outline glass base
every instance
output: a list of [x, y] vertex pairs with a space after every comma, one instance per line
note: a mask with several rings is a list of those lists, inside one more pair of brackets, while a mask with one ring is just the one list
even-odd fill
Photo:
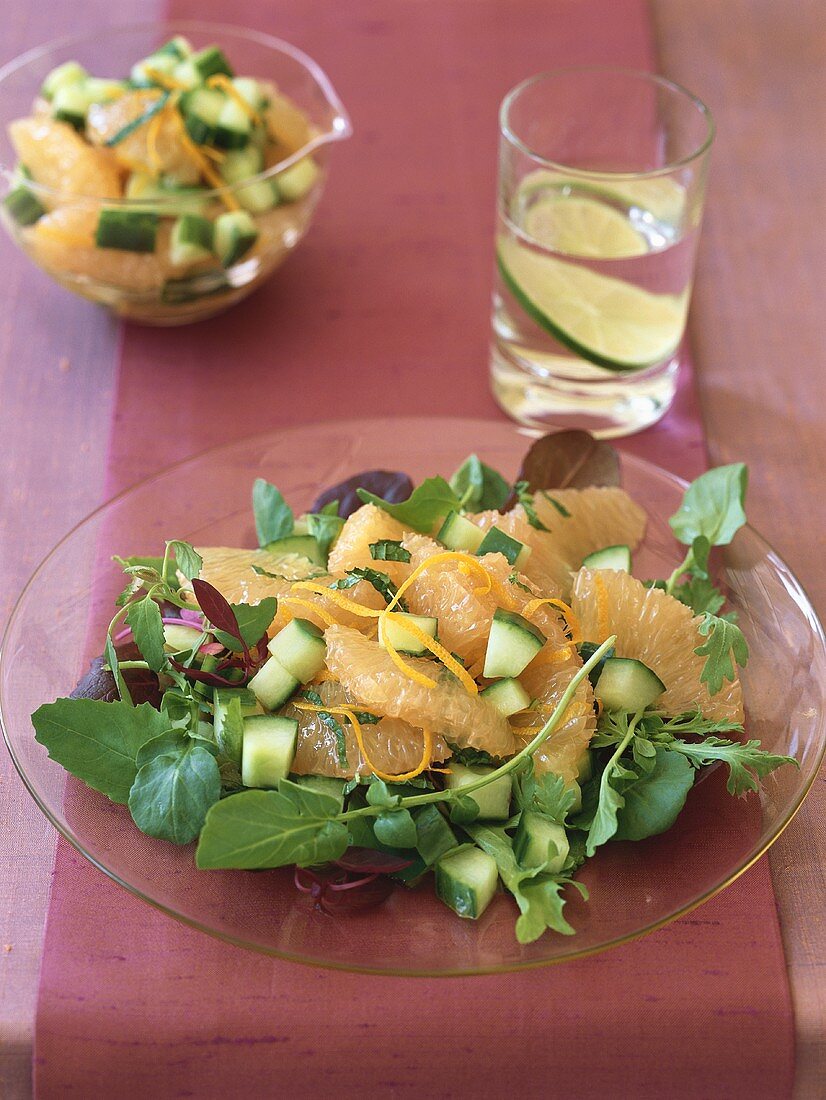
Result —
[[616, 374], [605, 379], [584, 381], [531, 370], [519, 360], [515, 360], [494, 341], [491, 351], [491, 388], [496, 401], [508, 415], [527, 427], [541, 431], [553, 426], [588, 430], [598, 439], [616, 438], [640, 431], [659, 421], [670, 408], [675, 395], [679, 361], [677, 356], [659, 366], [637, 374]]

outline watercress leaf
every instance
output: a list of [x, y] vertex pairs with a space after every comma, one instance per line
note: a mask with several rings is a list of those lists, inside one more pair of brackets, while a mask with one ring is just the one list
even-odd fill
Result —
[[722, 689], [724, 679], [733, 682], [737, 679], [736, 664], [744, 668], [748, 660], [749, 650], [745, 638], [737, 625], [707, 612], [697, 629], [708, 640], [693, 651], [698, 655], [705, 656], [706, 660], [700, 678], [702, 682], [707, 684], [710, 694], [714, 695]]
[[316, 498], [311, 509], [312, 513], [319, 513], [334, 500], [339, 500], [338, 513], [342, 518], [347, 518], [361, 507], [363, 502], [358, 493], [358, 489], [363, 489], [382, 498], [387, 502], [394, 503], [405, 501], [413, 491], [413, 483], [407, 474], [399, 471], [375, 470], [368, 470], [357, 473], [325, 490]]
[[669, 521], [675, 536], [686, 545], [692, 545], [697, 536], [705, 536], [711, 545], [724, 545], [730, 543], [735, 534], [746, 522], [744, 504], [748, 480], [747, 468], [742, 462], [708, 470], [689, 485], [679, 509]]
[[182, 540], [171, 540], [166, 543], [167, 547], [174, 553], [176, 568], [185, 576], [187, 580], [191, 581], [199, 575], [203, 565], [203, 560], [190, 543]]
[[180, 729], [172, 728], [144, 743], [139, 749], [136, 756], [136, 763], [138, 770], [159, 756], [179, 753], [192, 743], [186, 732]]
[[694, 780], [694, 770], [687, 760], [664, 747], [658, 747], [654, 751], [654, 768], [623, 788], [624, 805], [619, 812], [615, 839], [638, 840], [664, 832], [672, 826], [682, 809]]
[[[324, 512], [320, 513], [313, 513], [306, 515], [308, 534], [315, 538], [322, 554], [327, 555], [332, 545], [340, 533], [345, 522], [335, 513]], [[332, 503], [337, 509], [337, 502]]]
[[373, 826], [375, 836], [382, 843], [395, 848], [415, 848], [418, 840], [416, 825], [409, 811], [405, 809], [388, 810], [378, 815]]
[[238, 627], [238, 634], [232, 634], [216, 629], [214, 633], [217, 640], [227, 648], [236, 650], [240, 649], [239, 642], [243, 642], [249, 647], [260, 641], [275, 617], [277, 609], [277, 601], [275, 597], [266, 597], [256, 604], [236, 604], [230, 605]]
[[128, 805], [135, 824], [146, 834], [178, 844], [188, 844], [200, 834], [209, 808], [220, 799], [221, 783], [219, 768], [215, 757], [204, 747], [181, 736], [182, 743], [154, 756], [140, 767], [130, 791]]
[[147, 702], [134, 707], [129, 702], [107, 702], [89, 699], [59, 699], [39, 707], [32, 717], [36, 740], [46, 748], [50, 757], [89, 786], [101, 792], [115, 802], [126, 803], [137, 772], [137, 753], [145, 743], [167, 730], [167, 718]]
[[717, 760], [723, 761], [729, 768], [727, 787], [730, 794], [738, 796], [758, 789], [758, 780], [782, 765], [791, 764], [799, 768], [799, 762], [793, 757], [773, 754], [761, 749], [759, 741], [735, 742], [709, 735], [702, 743], [689, 743], [676, 739], [669, 745], [669, 749], [686, 757], [697, 766], [707, 765]]
[[609, 444], [598, 441], [586, 431], [576, 430], [564, 430], [545, 435], [533, 443], [523, 460], [516, 480], [528, 482], [528, 487], [532, 492], [561, 488], [582, 488], [594, 485], [615, 486], [620, 484], [619, 454]]
[[510, 484], [495, 470], [484, 463], [473, 453], [460, 466], [451, 477], [449, 483], [450, 487], [461, 501], [461, 508], [473, 512], [502, 509], [510, 494]]
[[388, 540], [381, 540], [376, 542], [369, 544], [370, 555], [373, 560], [395, 561], [409, 563], [411, 559], [410, 551], [406, 550], [400, 541]]
[[599, 787], [598, 803], [588, 831], [586, 849], [587, 856], [592, 856], [598, 847], [605, 843], [615, 835], [618, 825], [618, 814], [625, 803], [624, 797], [612, 782], [610, 772], [607, 768], [602, 777]]
[[480, 811], [479, 804], [474, 800], [472, 795], [462, 794], [457, 794], [451, 800], [449, 804], [450, 819], [452, 823], [463, 826], [469, 825], [479, 817]]
[[331, 800], [311, 789], [282, 780], [277, 791], [247, 790], [224, 799], [211, 807], [202, 830], [196, 855], [197, 866], [202, 869], [231, 868], [247, 869], [270, 868], [289, 865], [310, 866], [338, 859], [349, 845], [349, 835], [345, 824], [336, 820], [331, 810]]
[[710, 613], [714, 615], [721, 609], [725, 602], [725, 597], [715, 585], [708, 578], [698, 577], [693, 577], [681, 584], [674, 587], [671, 594], [677, 599], [693, 609], [696, 614]]
[[337, 814], [343, 812], [344, 794], [344, 780], [331, 780], [325, 782], [325, 778], [311, 775], [306, 776], [298, 776], [290, 781], [301, 787], [305, 787], [312, 790], [324, 800], [331, 814]]
[[519, 503], [524, 511], [528, 522], [531, 526], [538, 530], [548, 532], [549, 529], [539, 518], [535, 508], [533, 495], [529, 489], [527, 481], [518, 481], [514, 487], [514, 492]]
[[130, 605], [125, 619], [131, 629], [137, 647], [151, 669], [156, 672], [161, 672], [168, 663], [164, 647], [164, 633], [161, 612], [156, 602], [148, 596]]
[[111, 635], [107, 634], [104, 647], [104, 657], [109, 670], [113, 676], [120, 700], [131, 705], [132, 701], [131, 695], [125, 679], [120, 668], [118, 656]]
[[391, 792], [384, 780], [374, 778], [367, 788], [366, 799], [368, 804], [375, 807], [392, 808], [398, 806], [401, 800], [401, 796]]
[[377, 496], [362, 488], [357, 489], [359, 498], [365, 503], [371, 503], [381, 508], [405, 526], [417, 531], [428, 534], [432, 532], [437, 523], [443, 520], [449, 511], [460, 509], [461, 500], [447, 482], [441, 476], [427, 479], [414, 490], [408, 499], [400, 503], [392, 503]]
[[266, 547], [269, 543], [292, 534], [294, 529], [294, 514], [278, 488], [263, 478], [258, 478], [253, 482], [252, 501], [256, 531], [260, 548]]

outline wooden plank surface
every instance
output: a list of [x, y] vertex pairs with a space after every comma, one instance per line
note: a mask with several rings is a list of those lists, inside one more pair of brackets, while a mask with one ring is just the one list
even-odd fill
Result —
[[[822, 184], [826, 157], [826, 98], [823, 93], [826, 35], [823, 0], [726, 0], [653, 0], [661, 72], [690, 88], [710, 105], [718, 126], [690, 325], [690, 332], [710, 455], [714, 464], [745, 460], [750, 467], [749, 517], [797, 574], [823, 620], [826, 615], [826, 496], [823, 491], [826, 456], [826, 403], [822, 399], [826, 344], [822, 291], [826, 278], [826, 190]], [[770, 853], [796, 1019], [797, 1049], [797, 1097], [826, 1096], [826, 906], [826, 777], [822, 771], [806, 803]]]

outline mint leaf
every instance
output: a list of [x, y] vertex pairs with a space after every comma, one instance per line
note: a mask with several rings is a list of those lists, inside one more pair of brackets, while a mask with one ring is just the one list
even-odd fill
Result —
[[154, 740], [165, 742], [158, 753], [140, 767], [129, 793], [128, 805], [135, 824], [146, 834], [178, 844], [187, 844], [199, 835], [209, 808], [220, 799], [221, 779], [216, 758], [204, 747], [195, 743], [183, 733], [177, 733], [174, 740], [164, 735]]
[[[333, 715], [326, 711], [317, 712], [319, 718], [334, 734], [336, 738], [338, 763], [345, 768], [348, 766], [346, 734], [342, 726]], [[316, 706], [324, 707], [324, 703], [320, 695], [313, 690], [307, 689], [300, 693], [309, 702]], [[361, 717], [357, 714], [357, 720], [361, 721]]]
[[518, 481], [514, 487], [514, 493], [516, 494], [518, 503], [522, 506], [529, 524], [537, 530], [548, 532], [549, 528], [540, 520], [534, 507], [533, 496], [529, 489], [527, 481]]
[[348, 847], [349, 835], [344, 823], [337, 821], [332, 799], [312, 789], [282, 779], [277, 791], [247, 790], [231, 796], [213, 805], [207, 815], [196, 853], [196, 865], [202, 869], [232, 868], [245, 869], [268, 868], [291, 865], [310, 866], [339, 858]]
[[748, 663], [749, 650], [745, 638], [737, 625], [730, 621], [707, 612], [698, 627], [700, 633], [708, 639], [705, 643], [697, 647], [693, 652], [706, 658], [700, 680], [707, 684], [710, 694], [714, 695], [722, 689], [724, 679], [733, 682], [737, 679], [736, 665], [743, 667]]
[[[397, 587], [387, 574], [367, 567], [357, 567], [346, 571], [346, 575], [329, 585], [330, 589], [345, 590], [355, 586], [361, 580], [367, 581], [384, 599], [388, 605], [397, 593]], [[402, 599], [398, 601], [397, 609], [405, 612], [408, 610], [406, 602]]]
[[32, 716], [36, 741], [45, 746], [50, 757], [89, 786], [118, 803], [126, 803], [137, 772], [136, 761], [139, 749], [147, 742], [167, 730], [167, 718], [148, 703], [133, 707], [129, 702], [107, 702], [89, 699], [59, 699], [55, 702], [43, 705]]
[[171, 540], [166, 543], [167, 547], [174, 553], [177, 569], [190, 581], [199, 576], [203, 563], [202, 558], [188, 542], [181, 540]]
[[131, 604], [126, 615], [126, 621], [132, 631], [135, 643], [150, 669], [156, 672], [162, 671], [167, 666], [167, 659], [164, 647], [164, 633], [160, 609], [154, 600], [147, 596]]
[[365, 503], [371, 503], [382, 509], [405, 526], [417, 531], [427, 534], [431, 533], [437, 522], [443, 520], [449, 511], [461, 509], [461, 501], [457, 494], [443, 478], [437, 476], [426, 480], [414, 490], [408, 500], [396, 504], [385, 501], [362, 488], [357, 489], [358, 497]]
[[[635, 841], [664, 832], [672, 826], [684, 806], [688, 792], [693, 785], [694, 771], [688, 761], [664, 747], [656, 747], [653, 769], [623, 787], [622, 796], [625, 802], [618, 814], [618, 823], [614, 838]], [[635, 738], [635, 750], [640, 739]]]
[[260, 547], [266, 547], [270, 542], [291, 535], [294, 529], [294, 514], [278, 489], [263, 478], [257, 478], [253, 484], [252, 499], [256, 530]]
[[215, 629], [213, 632], [216, 639], [223, 645], [230, 649], [239, 650], [239, 642], [245, 643], [247, 647], [253, 646], [260, 641], [275, 617], [277, 609], [277, 601], [275, 597], [266, 597], [256, 604], [230, 604], [238, 625], [238, 633]]
[[724, 545], [730, 543], [736, 533], [746, 522], [744, 504], [748, 481], [748, 472], [745, 464], [738, 463], [709, 470], [694, 481], [686, 491], [681, 506], [669, 522], [676, 537], [690, 547], [698, 536], [705, 536], [711, 545]]
[[476, 455], [472, 453], [453, 474], [449, 483], [450, 487], [460, 500], [460, 507], [471, 512], [478, 512], [488, 510], [497, 510], [503, 507], [510, 495], [510, 485], [497, 471], [483, 463]]
[[401, 542], [392, 540], [381, 540], [368, 545], [372, 560], [399, 561], [397, 562], [409, 563], [411, 560], [410, 552], [405, 549]]
[[560, 515], [564, 518], [571, 518], [571, 513], [563, 504], [553, 497], [546, 491], [542, 490], [541, 494], [546, 501], [553, 506]]
[[772, 754], [760, 748], [760, 742], [753, 739], [743, 744], [709, 735], [703, 742], [697, 744], [676, 740], [667, 747], [673, 752], [681, 754], [698, 766], [706, 765], [720, 759], [729, 767], [727, 790], [733, 795], [740, 796], [750, 791], [758, 790], [758, 780], [782, 765], [791, 764], [799, 768], [799, 762], [793, 757]]

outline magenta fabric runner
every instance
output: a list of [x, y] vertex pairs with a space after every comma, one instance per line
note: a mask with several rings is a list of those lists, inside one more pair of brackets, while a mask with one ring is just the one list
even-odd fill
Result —
[[[785, 967], [766, 860], [698, 911], [645, 939], [592, 959], [531, 973], [443, 981], [364, 977], [304, 968], [240, 951], [180, 925], [116, 887], [61, 840], [49, 913], [36, 1028], [35, 1069], [38, 1098], [81, 1098], [315, 1096], [348, 1089], [368, 1097], [550, 1096], [789, 1097], [793, 1073], [793, 1027]], [[178, 331], [126, 329], [111, 450], [109, 491], [207, 446], [285, 424], [358, 416], [444, 415], [497, 417], [486, 381], [498, 101], [523, 75], [559, 64], [593, 61], [652, 67], [650, 32], [644, 0], [560, 0], [312, 3], [284, 0], [265, 11], [256, 0], [239, 0], [231, 18], [275, 33], [306, 49], [328, 72], [352, 114], [357, 136], [335, 152], [329, 189], [310, 237], [265, 289], [223, 318]], [[676, 408], [660, 426], [629, 442], [627, 448], [688, 477], [702, 469], [705, 451], [689, 372], [684, 373]], [[220, 0], [173, 4], [175, 16], [220, 17], [227, 13]]]

